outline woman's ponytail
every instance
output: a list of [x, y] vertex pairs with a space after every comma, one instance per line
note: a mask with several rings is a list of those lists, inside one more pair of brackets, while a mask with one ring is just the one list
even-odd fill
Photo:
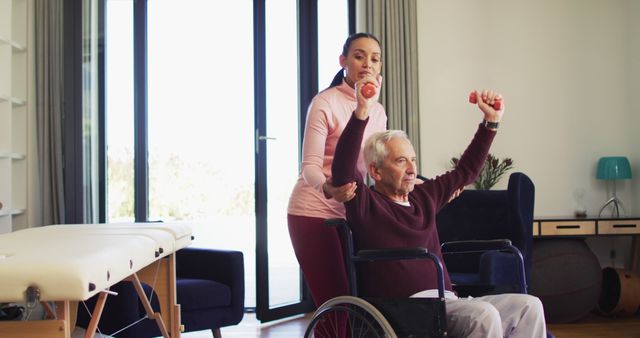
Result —
[[342, 82], [344, 77], [344, 73], [342, 67], [336, 74], [333, 79], [331, 83], [327, 89], [330, 88], [340, 85]]

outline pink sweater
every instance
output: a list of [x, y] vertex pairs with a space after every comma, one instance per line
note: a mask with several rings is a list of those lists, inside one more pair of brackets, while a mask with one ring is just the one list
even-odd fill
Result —
[[[325, 198], [322, 187], [326, 180], [331, 174], [331, 167], [337, 142], [357, 105], [354, 89], [343, 81], [341, 85], [324, 90], [314, 97], [308, 109], [303, 143], [301, 172], [290, 196], [288, 208], [288, 213], [292, 215], [323, 218], [345, 217], [344, 205], [333, 200]], [[373, 133], [386, 130], [387, 117], [383, 107], [379, 102], [371, 108], [369, 122], [364, 132], [364, 140]], [[366, 170], [361, 154], [360, 154], [357, 167], [364, 178]]]

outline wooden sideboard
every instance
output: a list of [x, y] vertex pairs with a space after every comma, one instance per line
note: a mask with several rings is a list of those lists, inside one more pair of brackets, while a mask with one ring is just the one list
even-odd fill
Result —
[[570, 237], [607, 236], [632, 236], [630, 267], [635, 271], [640, 271], [640, 242], [638, 238], [640, 235], [640, 217], [632, 216], [619, 218], [605, 217], [587, 217], [583, 218], [567, 217], [547, 217], [534, 219], [533, 224], [533, 232], [534, 238]]

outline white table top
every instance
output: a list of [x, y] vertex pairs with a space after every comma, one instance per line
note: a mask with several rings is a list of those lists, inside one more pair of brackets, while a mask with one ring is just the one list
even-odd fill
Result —
[[89, 224], [55, 225], [26, 229], [0, 235], [0, 302], [16, 302], [25, 300], [25, 291], [30, 285], [40, 289], [40, 300], [46, 301], [67, 300], [85, 300], [136, 272], [155, 261], [189, 245], [191, 241], [191, 227], [186, 223], [120, 223], [116, 224]]

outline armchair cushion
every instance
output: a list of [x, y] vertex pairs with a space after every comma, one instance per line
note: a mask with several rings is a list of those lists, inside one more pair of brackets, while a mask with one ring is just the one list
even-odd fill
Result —
[[194, 310], [221, 307], [227, 307], [231, 305], [231, 290], [229, 286], [215, 281], [198, 279], [185, 278], [177, 281], [177, 300], [183, 310]]

